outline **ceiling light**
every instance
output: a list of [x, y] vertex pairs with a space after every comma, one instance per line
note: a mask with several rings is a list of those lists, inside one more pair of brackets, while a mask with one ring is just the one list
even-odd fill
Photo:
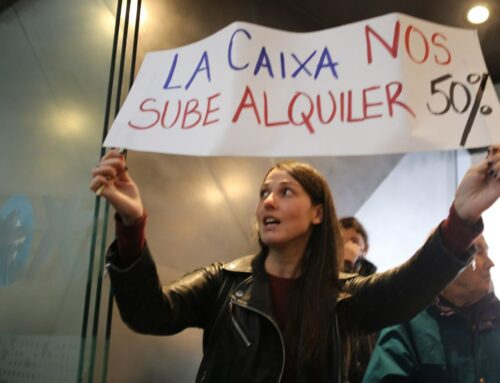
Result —
[[469, 11], [467, 15], [468, 21], [474, 24], [479, 24], [483, 23], [488, 19], [489, 15], [489, 11], [487, 7], [482, 5], [479, 5], [472, 7]]

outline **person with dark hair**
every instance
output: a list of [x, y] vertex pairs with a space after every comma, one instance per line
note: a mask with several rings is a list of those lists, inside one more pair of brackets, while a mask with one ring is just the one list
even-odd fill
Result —
[[341, 234], [344, 242], [344, 250], [343, 271], [349, 273], [357, 273], [364, 276], [370, 275], [376, 272], [377, 268], [373, 263], [365, 258], [369, 248], [369, 244], [368, 233], [362, 224], [355, 217], [349, 216], [351, 217], [344, 217], [339, 220], [341, 230]]
[[384, 329], [381, 333], [365, 376], [364, 383], [390, 383], [394, 382], [421, 383], [465, 383], [474, 382], [485, 383], [500, 382], [500, 302], [493, 292], [490, 269], [495, 265], [488, 255], [488, 247], [483, 236], [479, 236], [474, 242], [476, 249], [474, 261], [461, 272], [458, 277], [443, 290], [432, 305], [408, 322]]
[[92, 171], [91, 191], [99, 191], [116, 209], [116, 240], [109, 249], [107, 258], [112, 287], [122, 319], [133, 330], [146, 334], [169, 335], [177, 333], [188, 327], [203, 328], [203, 357], [195, 382], [225, 383], [244, 382], [264, 383], [341, 382], [345, 379], [344, 360], [350, 333], [372, 332], [389, 325], [407, 320], [424, 308], [471, 259], [472, 241], [482, 230], [481, 214], [500, 196], [500, 151], [489, 152], [487, 160], [469, 170], [460, 185], [448, 217], [410, 260], [395, 269], [366, 277], [342, 274], [339, 270], [343, 246], [330, 189], [325, 179], [309, 165], [296, 162], [277, 163], [265, 176], [260, 189], [256, 213], [261, 250], [258, 254], [244, 257], [228, 263], [217, 262], [188, 274], [180, 279], [162, 287], [144, 237], [146, 215], [137, 186], [128, 173], [123, 156], [117, 151], [109, 151]]
[[[352, 216], [348, 217], [344, 217], [339, 220], [341, 234], [344, 244], [342, 270], [347, 273], [357, 273], [363, 276], [367, 276], [376, 272], [376, 266], [365, 258], [369, 248], [369, 243], [368, 234], [366, 230], [359, 220]], [[373, 333], [369, 334], [354, 334], [349, 338], [348, 353], [349, 357], [346, 361], [347, 381], [350, 383], [361, 383], [367, 366], [376, 342], [378, 333]]]

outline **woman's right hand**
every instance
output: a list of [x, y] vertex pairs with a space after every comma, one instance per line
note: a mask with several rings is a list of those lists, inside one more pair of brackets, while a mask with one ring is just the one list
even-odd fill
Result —
[[124, 224], [132, 224], [144, 215], [144, 209], [138, 188], [136, 184], [128, 174], [124, 155], [117, 150], [113, 149], [106, 153], [96, 167], [92, 169], [92, 180], [90, 184], [90, 189], [95, 193], [103, 186], [101, 195], [109, 201], [121, 218]]

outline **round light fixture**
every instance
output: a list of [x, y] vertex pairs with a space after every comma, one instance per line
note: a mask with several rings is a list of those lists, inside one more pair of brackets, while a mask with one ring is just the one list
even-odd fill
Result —
[[476, 24], [480, 24], [485, 22], [489, 17], [489, 11], [487, 7], [483, 5], [478, 5], [473, 7], [468, 11], [467, 17], [470, 23]]

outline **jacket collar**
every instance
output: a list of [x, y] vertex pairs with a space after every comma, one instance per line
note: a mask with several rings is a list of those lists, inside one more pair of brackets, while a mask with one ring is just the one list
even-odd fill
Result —
[[249, 275], [235, 289], [231, 295], [231, 300], [237, 304], [251, 309], [255, 309], [265, 315], [273, 318], [273, 313], [271, 299], [269, 289], [269, 282], [267, 274], [264, 268], [264, 261], [265, 257], [261, 254], [256, 254], [243, 257], [223, 265], [223, 269], [231, 273], [243, 273]]
[[[251, 254], [246, 256], [245, 256], [224, 264], [222, 267], [225, 270], [230, 272], [247, 273], [254, 273], [258, 267], [258, 263], [263, 262], [262, 256], [258, 254]], [[358, 273], [351, 273], [339, 272], [339, 279], [342, 284], [358, 276]]]
[[434, 306], [438, 314], [443, 317], [446, 317], [458, 315], [464, 318], [476, 328], [481, 331], [496, 328], [500, 328], [500, 302], [494, 293], [489, 293], [480, 300], [472, 305], [461, 308], [456, 307], [444, 298], [441, 296], [437, 296]]
[[[264, 268], [264, 263], [265, 257], [261, 254], [252, 254], [237, 259], [223, 265], [223, 270], [233, 273], [243, 273], [249, 275], [235, 290], [232, 294], [232, 299], [239, 304], [256, 309], [272, 317], [272, 306], [269, 289], [269, 282], [267, 274]], [[342, 287], [348, 281], [359, 276], [355, 273], [347, 273], [341, 272], [339, 275], [339, 280]], [[348, 298], [351, 294], [341, 290], [337, 298], [338, 301]]]

